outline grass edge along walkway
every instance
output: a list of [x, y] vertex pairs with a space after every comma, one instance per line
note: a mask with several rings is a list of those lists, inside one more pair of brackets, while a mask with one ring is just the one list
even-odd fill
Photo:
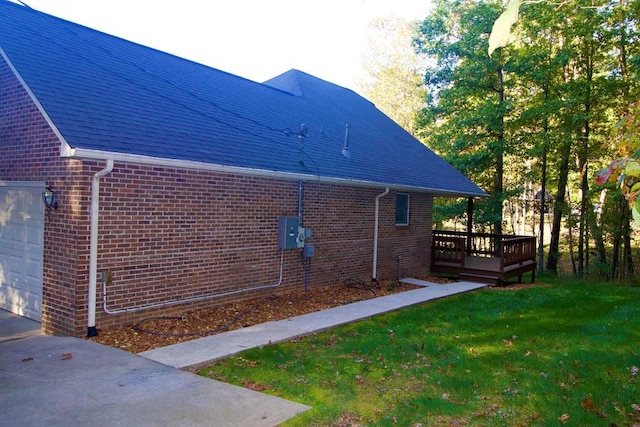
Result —
[[486, 289], [430, 302], [292, 341], [247, 351], [231, 358], [221, 360], [200, 371], [201, 375], [239, 385], [312, 406], [310, 410], [289, 421], [286, 425], [603, 425], [632, 425], [640, 423], [640, 346], [640, 288], [579, 283], [532, 287], [516, 290]]

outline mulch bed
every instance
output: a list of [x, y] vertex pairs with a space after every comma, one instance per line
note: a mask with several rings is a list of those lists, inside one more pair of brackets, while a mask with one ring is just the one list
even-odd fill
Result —
[[[135, 353], [141, 352], [165, 346], [267, 322], [276, 321], [355, 302], [415, 289], [420, 287], [393, 281], [381, 282], [377, 284], [366, 284], [362, 282], [348, 281], [341, 285], [313, 288], [307, 290], [244, 301], [213, 306], [209, 308], [185, 312], [176, 316], [149, 317], [134, 325], [115, 329], [99, 330], [99, 335], [88, 339], [96, 342]], [[491, 288], [499, 290], [517, 290], [539, 284], [510, 284], [503, 287]], [[453, 282], [452, 280], [433, 276], [422, 280], [440, 284]]]
[[[348, 281], [342, 285], [314, 288], [280, 295], [276, 294], [268, 297], [213, 306], [209, 308], [185, 312], [176, 316], [150, 317], [134, 325], [115, 329], [99, 330], [98, 337], [88, 338], [93, 341], [135, 353], [216, 334], [261, 323], [276, 321], [359, 301], [406, 291], [418, 288], [417, 286], [390, 281], [370, 284], [353, 281]], [[447, 279], [427, 278], [433, 282], [445, 282]]]

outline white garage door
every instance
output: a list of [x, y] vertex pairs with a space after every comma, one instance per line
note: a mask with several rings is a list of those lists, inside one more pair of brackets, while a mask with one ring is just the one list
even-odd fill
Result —
[[43, 263], [44, 207], [42, 200], [42, 192], [45, 186], [44, 182], [20, 182], [0, 181], [0, 308], [10, 311], [37, 321], [41, 321], [41, 314]]

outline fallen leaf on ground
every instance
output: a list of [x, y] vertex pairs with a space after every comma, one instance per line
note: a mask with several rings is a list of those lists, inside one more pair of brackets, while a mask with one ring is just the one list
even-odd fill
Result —
[[[320, 287], [283, 294], [276, 294], [262, 298], [225, 304], [213, 305], [209, 308], [181, 313], [174, 316], [166, 316], [150, 317], [134, 325], [115, 329], [98, 330], [98, 336], [87, 339], [137, 354], [149, 350], [258, 324], [280, 320], [368, 299], [413, 290], [421, 287], [408, 284], [400, 284], [396, 281], [380, 282], [376, 284], [368, 284], [360, 283]], [[422, 279], [437, 284], [451, 283], [448, 278], [430, 277]]]

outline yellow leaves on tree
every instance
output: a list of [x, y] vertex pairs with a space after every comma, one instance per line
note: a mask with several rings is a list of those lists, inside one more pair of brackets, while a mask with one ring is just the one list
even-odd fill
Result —
[[640, 225], [640, 205], [638, 196], [640, 195], [640, 163], [638, 159], [640, 156], [640, 102], [637, 102], [630, 106], [629, 110], [617, 124], [614, 134], [613, 141], [618, 151], [623, 157], [613, 160], [609, 166], [599, 171], [594, 179], [597, 185], [603, 185], [606, 183], [617, 184], [620, 188], [622, 193], [629, 203], [634, 221]]

